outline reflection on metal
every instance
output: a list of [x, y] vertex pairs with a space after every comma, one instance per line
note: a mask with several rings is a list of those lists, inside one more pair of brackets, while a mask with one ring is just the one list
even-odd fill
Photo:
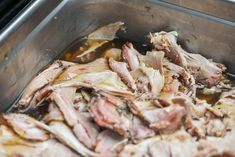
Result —
[[206, 14], [214, 16], [230, 21], [235, 22], [235, 0], [161, 0], [172, 4], [173, 4], [177, 5], [194, 10], [196, 10]]

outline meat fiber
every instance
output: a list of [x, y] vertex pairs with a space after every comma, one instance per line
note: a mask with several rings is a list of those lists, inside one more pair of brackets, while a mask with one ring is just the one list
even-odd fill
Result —
[[130, 107], [133, 113], [142, 118], [147, 122], [149, 123], [149, 127], [157, 131], [164, 132], [172, 132], [178, 129], [179, 129], [182, 124], [181, 121], [184, 115], [186, 115], [186, 111], [184, 107], [178, 106], [174, 106], [174, 105], [167, 107], [163, 108], [159, 108], [155, 107], [156, 106], [150, 103], [152, 102], [142, 102], [134, 101], [129, 103], [129, 107]]
[[84, 117], [78, 113], [76, 111], [73, 107], [73, 103], [71, 98], [65, 93], [63, 89], [56, 89], [51, 95], [51, 99], [55, 101], [56, 104], [60, 110], [63, 114], [65, 120], [68, 124], [73, 130], [78, 139], [83, 143], [89, 148], [91, 148], [93, 147], [95, 143], [95, 139], [98, 134], [97, 128], [93, 125]]
[[140, 68], [141, 70], [147, 77], [148, 78], [151, 89], [150, 90], [154, 95], [158, 95], [163, 87], [164, 85], [164, 78], [160, 73], [158, 70], [154, 70], [153, 68], [148, 68], [143, 66]]
[[123, 148], [127, 142], [127, 139], [126, 139], [122, 136], [116, 133], [111, 131], [112, 130], [105, 130], [100, 133], [99, 134], [97, 138], [97, 142], [96, 144], [95, 151], [101, 154], [103, 155], [101, 156], [108, 156], [106, 157], [112, 156], [116, 156]]
[[[49, 129], [52, 134], [60, 141], [68, 146], [74, 150], [79, 154], [80, 154], [85, 157], [93, 156], [96, 157], [100, 156], [100, 155], [86, 148], [74, 135], [72, 131], [68, 126], [61, 122], [55, 121], [51, 123]], [[81, 141], [84, 142], [86, 141]]]
[[39, 122], [32, 118], [26, 115], [20, 114], [10, 113], [8, 114], [4, 114], [3, 117], [16, 133], [21, 137], [25, 139], [32, 140], [40, 141], [44, 141], [48, 139], [49, 137], [49, 136], [48, 132], [41, 128], [39, 124], [44, 125], [43, 123]]
[[144, 63], [147, 67], [150, 67], [156, 70], [160, 70], [159, 71], [163, 76], [163, 64], [164, 54], [166, 54], [162, 51], [147, 51], [146, 55], [138, 55], [140, 62]]
[[64, 120], [63, 116], [61, 112], [58, 108], [54, 103], [55, 102], [51, 102], [49, 105], [48, 112], [49, 113], [45, 115], [43, 119], [44, 122], [49, 123], [51, 121], [62, 121]]
[[109, 65], [112, 70], [118, 74], [121, 78], [127, 85], [129, 87], [134, 90], [136, 90], [136, 86], [134, 81], [132, 77], [127, 68], [127, 67], [126, 63], [122, 62], [118, 62], [111, 58], [109, 60]]
[[131, 122], [128, 116], [123, 111], [118, 108], [114, 102], [110, 101], [109, 100], [107, 97], [98, 97], [92, 102], [91, 102], [89, 111], [94, 118], [95, 122], [100, 126], [108, 128], [113, 130], [119, 133], [120, 135], [129, 136], [129, 131], [131, 126]]
[[103, 58], [100, 58], [86, 64], [75, 64], [71, 66], [66, 69], [65, 70], [55, 81], [55, 83], [58, 83], [67, 80], [69, 80], [75, 77], [80, 74], [95, 72], [99, 72], [107, 70], [109, 70], [109, 68], [107, 60]]
[[155, 131], [152, 129], [148, 127], [148, 125], [139, 118], [135, 116], [133, 116], [132, 121], [132, 126], [130, 130], [130, 132], [132, 140], [137, 141], [145, 139], [149, 137], [151, 137], [155, 135]]
[[70, 80], [59, 83], [53, 85], [53, 88], [61, 88], [70, 87], [83, 88], [81, 87], [93, 89], [97, 91], [102, 90], [100, 91], [106, 92], [113, 95], [124, 96], [131, 97], [134, 95], [133, 94], [128, 88], [121, 80], [117, 73], [113, 72], [109, 70], [105, 70], [107, 71], [89, 73], [85, 73], [77, 76], [74, 78]]
[[[150, 34], [150, 40], [154, 48], [146, 47], [141, 50], [141, 54], [135, 49], [132, 43], [127, 42], [120, 48], [122, 41], [111, 41], [116, 37], [116, 33], [122, 26], [123, 22], [116, 22], [100, 28], [88, 35], [85, 45], [81, 47], [73, 53], [66, 54], [64, 59], [73, 60], [82, 64], [63, 61], [57, 61], [37, 76], [33, 80], [25, 90], [19, 102], [22, 106], [13, 110], [20, 113], [8, 113], [0, 115], [0, 156], [65, 156], [74, 157], [78, 156], [91, 157], [189, 157], [235, 156], [233, 144], [235, 140], [235, 91], [232, 84], [226, 77], [223, 72], [226, 68], [222, 65], [207, 59], [201, 55], [185, 52], [177, 42], [177, 32], [160, 32]], [[40, 114], [37, 120], [30, 118], [36, 116], [35, 111]], [[148, 49], [145, 54], [144, 49]], [[84, 63], [96, 59], [89, 63]]]
[[36, 92], [40, 89], [53, 81], [61, 74], [63, 70], [63, 69], [67, 66], [62, 64], [65, 63], [61, 61], [57, 61], [49, 67], [34, 78], [27, 87], [24, 91], [22, 96], [20, 100], [19, 99], [19, 104], [23, 107], [27, 106], [31, 100], [35, 92]]
[[195, 54], [189, 53], [182, 49], [180, 45], [177, 44], [177, 39], [175, 38], [179, 35], [175, 32], [160, 32], [158, 33], [150, 34], [151, 40], [156, 49], [164, 51], [166, 56], [173, 62], [176, 64], [181, 66], [187, 70], [195, 77], [196, 81], [206, 85], [211, 86], [215, 85], [221, 79], [222, 75], [222, 70], [218, 67], [217, 67], [215, 63], [208, 60], [204, 57], [199, 54]]
[[136, 70], [139, 66], [140, 65], [138, 57], [139, 52], [135, 49], [134, 48], [132, 44], [132, 43], [127, 42], [123, 47], [122, 56], [123, 58], [128, 64], [130, 68], [130, 70]]

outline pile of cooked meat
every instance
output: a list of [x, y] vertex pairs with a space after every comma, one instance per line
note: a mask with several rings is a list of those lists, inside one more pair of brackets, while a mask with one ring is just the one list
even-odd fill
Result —
[[[36, 76], [25, 89], [18, 103], [19, 112], [3, 113], [0, 122], [0, 156], [62, 156], [73, 157], [77, 156], [94, 157], [112, 156], [129, 157], [197, 157], [220, 156], [235, 156], [235, 105], [235, 90], [230, 82], [226, 77], [226, 68], [222, 65], [207, 59], [199, 54], [186, 52], [177, 42], [177, 32], [163, 32], [152, 33], [147, 37], [152, 45], [152, 50], [145, 52], [138, 52], [132, 43], [127, 42], [120, 48], [111, 48], [106, 50], [105, 54], [91, 62], [85, 64], [58, 60]], [[117, 31], [123, 26], [123, 22], [116, 22], [100, 28], [88, 35], [87, 42], [91, 41], [96, 44], [83, 51], [78, 57], [85, 59], [98, 51], [95, 50], [104, 44], [113, 40]], [[34, 118], [34, 113], [27, 114], [19, 111], [34, 110], [43, 105], [48, 107], [45, 112], [40, 118]], [[214, 94], [218, 95], [215, 102], [209, 100]], [[205, 99], [198, 95], [204, 95]]]

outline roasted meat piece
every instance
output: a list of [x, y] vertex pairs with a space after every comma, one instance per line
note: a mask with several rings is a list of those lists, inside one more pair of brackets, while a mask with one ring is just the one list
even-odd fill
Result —
[[119, 133], [120, 135], [129, 136], [129, 131], [131, 126], [131, 122], [129, 117], [128, 116], [125, 112], [126, 111], [122, 111], [122, 108], [119, 108], [114, 102], [109, 100], [109, 98], [105, 97], [101, 96], [103, 97], [98, 97], [93, 100], [90, 105], [90, 109], [89, 110], [96, 123], [100, 126], [108, 128], [113, 130]]
[[34, 119], [28, 116], [23, 114], [10, 113], [8, 114], [3, 114], [3, 117], [16, 133], [21, 137], [25, 139], [32, 140], [40, 141], [44, 141], [48, 139], [49, 137], [49, 135], [47, 131], [42, 128], [43, 124], [44, 126], [45, 124]]
[[150, 89], [151, 93], [155, 94], [153, 95], [158, 95], [162, 89], [164, 85], [164, 78], [160, 73], [159, 71], [152, 68], [144, 67], [146, 66], [141, 66], [140, 68], [143, 73], [145, 74], [149, 81]]
[[79, 155], [72, 150], [67, 147], [66, 146], [55, 139], [54, 138], [46, 140], [47, 141], [36, 141], [32, 142], [24, 139], [22, 139], [15, 134], [10, 128], [4, 125], [0, 125], [0, 155], [1, 157], [12, 156], [23, 156], [21, 157], [34, 156], [46, 157], [51, 156], [61, 156], [76, 157], [80, 157], [80, 155]]
[[48, 110], [48, 114], [47, 114], [43, 117], [43, 121], [47, 123], [49, 123], [51, 121], [63, 121], [64, 119], [62, 114], [58, 107], [56, 106], [54, 102], [51, 102], [49, 105]]
[[211, 86], [215, 85], [221, 79], [222, 75], [222, 70], [218, 67], [217, 67], [215, 63], [208, 60], [204, 57], [198, 54], [195, 54], [189, 53], [182, 49], [180, 45], [177, 44], [177, 40], [176, 37], [178, 36], [177, 32], [163, 32], [163, 31], [158, 33], [150, 34], [151, 42], [155, 47], [156, 49], [164, 51], [166, 56], [167, 57], [174, 63], [178, 65], [179, 65], [187, 70], [195, 77], [196, 81], [206, 85]]
[[106, 92], [110, 94], [115, 95], [129, 97], [133, 97], [133, 94], [128, 88], [121, 80], [119, 76], [115, 72], [108, 70], [104, 70], [106, 71], [99, 72], [87, 73], [81, 74], [70, 80], [65, 81], [53, 85], [52, 88], [61, 88], [70, 87], [83, 88], [81, 87], [93, 89], [97, 91], [101, 91]]
[[48, 130], [60, 141], [68, 146], [74, 150], [79, 154], [85, 157], [88, 157], [92, 156], [96, 157], [100, 156], [100, 155], [90, 150], [82, 144], [82, 142], [85, 143], [85, 141], [79, 141], [74, 135], [72, 131], [67, 125], [62, 122], [56, 121], [52, 121], [54, 122], [51, 122]]
[[121, 78], [127, 85], [129, 87], [134, 90], [136, 90], [136, 86], [134, 81], [132, 77], [127, 68], [127, 67], [126, 63], [122, 62], [115, 61], [114, 59], [110, 58], [109, 61], [109, 65], [112, 70], [118, 74]]
[[127, 139], [126, 139], [118, 134], [110, 130], [105, 130], [101, 132], [100, 132], [98, 136], [97, 137], [97, 141], [95, 149], [95, 151], [103, 155], [104, 156], [117, 156], [117, 155], [123, 148], [127, 142]]
[[167, 135], [162, 138], [159, 136], [154, 137], [143, 141], [138, 144], [129, 144], [125, 146], [123, 150], [120, 154], [120, 157], [141, 157], [146, 156], [157, 157], [161, 156], [162, 157], [178, 157], [193, 156], [198, 152], [197, 150], [197, 146], [193, 139], [188, 138], [188, 137], [187, 133], [182, 134], [176, 133], [172, 135]]
[[150, 102], [144, 101], [131, 101], [133, 102], [129, 102], [129, 107], [131, 108], [132, 112], [144, 119], [145, 121], [149, 123], [149, 127], [157, 131], [162, 132], [172, 132], [180, 128], [182, 122], [181, 122], [184, 115], [186, 115], [186, 111], [184, 107], [177, 105], [173, 105], [163, 108], [158, 108]]
[[138, 117], [137, 116], [133, 116], [132, 119], [132, 125], [130, 130], [130, 134], [133, 141], [136, 142], [134, 141], [139, 141], [149, 137], [151, 137], [155, 135], [155, 131], [153, 129], [149, 128], [147, 124]]
[[159, 71], [163, 76], [163, 64], [164, 54], [166, 54], [162, 51], [147, 51], [146, 55], [140, 55], [140, 54], [138, 55], [140, 62], [145, 64], [148, 67], [150, 67], [156, 70], [160, 70]]
[[183, 84], [187, 86], [191, 86], [195, 84], [195, 80], [193, 76], [183, 68], [182, 67], [175, 64], [166, 59], [164, 61], [164, 67], [170, 71], [167, 73], [174, 73], [174, 75], [181, 78]]
[[139, 52], [135, 49], [134, 48], [132, 44], [132, 43], [127, 42], [123, 47], [122, 55], [123, 59], [127, 62], [130, 68], [131, 71], [132, 69], [132, 71], [137, 69], [139, 66], [140, 65], [138, 57]]
[[59, 61], [57, 61], [55, 62], [45, 70], [36, 76], [25, 89], [21, 98], [19, 101], [19, 104], [23, 107], [27, 106], [33, 97], [33, 96], [38, 90], [42, 88], [48, 84], [53, 82], [59, 75], [60, 74], [62, 73], [64, 68], [68, 67], [68, 66], [73, 64], [74, 63], [69, 64], [69, 62]]
[[66, 122], [67, 122], [70, 127], [72, 127], [73, 130], [78, 139], [83, 143], [89, 148], [91, 148], [94, 146], [96, 137], [98, 134], [98, 132], [96, 126], [90, 122], [89, 121], [88, 119], [79, 113], [78, 114], [74, 108], [73, 109], [73, 104], [72, 100], [74, 100], [68, 96], [63, 89], [56, 89], [51, 95], [51, 100], [55, 101], [56, 104], [62, 113]]
[[102, 71], [109, 70], [109, 68], [107, 60], [103, 58], [100, 58], [86, 64], [75, 64], [71, 66], [66, 69], [65, 70], [55, 81], [55, 83], [58, 83], [67, 80], [69, 80], [75, 77], [80, 74], [96, 72], [100, 72]]
[[[78, 156], [91, 157], [193, 157], [226, 156], [235, 156], [233, 145], [235, 141], [235, 90], [230, 82], [223, 73], [226, 68], [222, 65], [207, 59], [201, 55], [185, 52], [177, 42], [177, 32], [159, 32], [150, 34], [150, 41], [153, 45], [153, 49], [144, 44], [140, 54], [131, 43], [127, 42], [121, 47], [123, 40], [116, 39], [116, 32], [123, 26], [123, 22], [116, 22], [100, 28], [88, 35], [84, 45], [72, 54], [65, 55], [65, 59], [81, 63], [81, 64], [63, 61], [57, 61], [41, 73], [35, 77], [25, 90], [19, 102], [22, 108], [14, 110], [31, 115], [38, 109], [37, 113], [41, 114], [38, 121], [25, 114], [13, 113], [2, 114], [0, 121], [0, 156], [67, 156], [74, 157]], [[145, 54], [144, 49], [148, 49]]]

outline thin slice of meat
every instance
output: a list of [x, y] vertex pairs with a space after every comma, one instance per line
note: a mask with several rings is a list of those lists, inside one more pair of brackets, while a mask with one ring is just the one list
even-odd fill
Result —
[[64, 89], [56, 89], [51, 95], [51, 100], [55, 101], [56, 105], [58, 106], [60, 110], [63, 114], [65, 120], [72, 129], [79, 140], [83, 143], [89, 148], [91, 148], [93, 147], [95, 143], [95, 139], [98, 134], [98, 131], [97, 131], [95, 126], [90, 123], [86, 118], [76, 112], [76, 111], [73, 107], [73, 105], [72, 98], [68, 96]]
[[183, 81], [182, 82], [183, 84], [187, 86], [191, 86], [195, 84], [195, 80], [193, 76], [183, 68], [171, 62], [166, 59], [164, 61], [164, 67], [168, 69], [170, 73], [174, 73], [180, 76]]
[[188, 136], [186, 132], [183, 135], [178, 132], [175, 133], [170, 135], [163, 135], [162, 137], [158, 136], [144, 140], [137, 144], [129, 144], [125, 146], [123, 150], [119, 155], [121, 157], [144, 157], [142, 156], [151, 157], [185, 157], [194, 156], [194, 154], [198, 153], [197, 146], [196, 142], [192, 139], [186, 137]]
[[134, 79], [136, 84], [138, 94], [139, 93], [146, 93], [150, 92], [149, 89], [150, 91], [149, 86], [149, 79], [143, 72], [140, 68], [136, 69], [135, 71], [131, 71], [131, 74], [133, 78]]
[[97, 142], [96, 144], [95, 151], [103, 155], [104, 156], [108, 156], [106, 157], [112, 156], [116, 156], [118, 152], [120, 152], [123, 148], [126, 143], [127, 143], [127, 139], [126, 139], [118, 134], [110, 130], [105, 130], [100, 133], [99, 134], [97, 138]]
[[173, 132], [181, 127], [182, 123], [182, 119], [186, 113], [185, 109], [183, 107], [179, 106], [171, 106], [169, 107], [164, 108], [160, 109], [157, 109], [153, 111], [148, 111], [144, 113], [144, 116], [147, 118], [150, 123], [150, 127], [158, 131], [163, 132]]
[[161, 50], [165, 52], [165, 56], [169, 58], [170, 60], [176, 64], [181, 66], [185, 68], [187, 67], [187, 62], [181, 51], [183, 51], [183, 50], [178, 44], [177, 46], [176, 39], [177, 41], [176, 37], [178, 36], [177, 32], [174, 31], [170, 32], [166, 33], [168, 32], [160, 31], [162, 32], [154, 33], [150, 33], [150, 41], [154, 46], [157, 50]]
[[154, 109], [158, 109], [151, 101], [147, 101], [129, 100], [127, 104], [130, 109], [132, 113], [138, 116], [147, 121], [147, 118], [146, 120], [143, 113], [146, 111], [153, 111]]
[[[77, 113], [79, 119], [79, 123], [82, 125], [75, 125], [75, 126], [73, 130], [76, 136], [81, 138], [80, 138], [83, 144], [84, 142], [85, 144], [88, 148], [94, 148], [94, 147], [96, 144], [96, 139], [99, 133], [98, 130], [98, 126], [92, 122], [92, 121], [91, 117], [86, 117], [88, 116], [85, 114], [88, 114], [90, 116], [90, 114], [86, 112], [86, 113], [82, 113], [78, 112]], [[87, 138], [84, 136], [80, 137], [82, 133], [83, 135], [83, 131], [87, 131], [85, 132], [84, 133], [85, 136], [86, 133], [88, 137]], [[83, 137], [84, 137], [83, 140], [82, 140], [82, 137]], [[85, 130], [83, 129], [84, 127], [85, 129]], [[85, 139], [87, 141], [84, 141]], [[88, 139], [90, 140], [87, 140]]]
[[132, 77], [127, 68], [127, 64], [123, 62], [119, 62], [114, 60], [115, 59], [110, 58], [109, 61], [109, 65], [112, 70], [118, 74], [121, 78], [127, 85], [129, 87], [134, 90], [136, 90], [136, 86], [134, 81]]
[[186, 115], [186, 111], [184, 107], [177, 105], [172, 105], [164, 108], [160, 108], [154, 107], [155, 106], [150, 104], [152, 103], [146, 103], [146, 101], [140, 102], [142, 101], [131, 101], [133, 102], [129, 102], [128, 104], [133, 113], [142, 118], [147, 122], [149, 123], [150, 128], [151, 128], [157, 131], [164, 132], [173, 132], [181, 127], [182, 123], [182, 118]]
[[174, 141], [169, 142], [169, 146], [171, 151], [171, 157], [188, 157], [193, 156], [198, 152], [197, 147], [197, 146], [196, 142], [190, 141], [184, 141], [182, 142], [178, 140], [174, 140]]
[[64, 66], [62, 61], [57, 61], [54, 63], [45, 70], [35, 77], [28, 85], [26, 89], [25, 89], [21, 98], [19, 101], [19, 104], [23, 107], [27, 106], [31, 100], [35, 92], [36, 92], [43, 87], [55, 80], [62, 72], [65, 66]]
[[149, 155], [148, 151], [151, 144], [151, 146], [152, 146], [154, 142], [160, 140], [160, 137], [158, 136], [151, 138], [141, 141], [139, 144], [127, 144], [124, 148], [120, 153], [119, 156], [122, 157], [142, 157], [146, 156], [148, 157]]
[[37, 124], [42, 122], [38, 122], [34, 119], [28, 116], [23, 114], [10, 113], [8, 114], [3, 114], [3, 117], [16, 133], [21, 137], [25, 139], [39, 141], [44, 141], [48, 139], [49, 137], [49, 136], [48, 132], [38, 126], [39, 125]]
[[74, 65], [67, 68], [55, 81], [55, 83], [59, 83], [66, 80], [69, 80], [77, 76], [78, 75], [86, 73], [99, 72], [106, 71], [104, 70], [109, 70], [109, 68], [107, 60], [103, 58], [100, 58], [86, 64], [74, 64]]
[[193, 101], [189, 96], [179, 92], [178, 95], [171, 99], [171, 100], [173, 104], [183, 106], [187, 111], [188, 115], [192, 118], [197, 119], [205, 117], [205, 115], [208, 114], [206, 117], [208, 117], [209, 113], [212, 116], [214, 117], [221, 118], [223, 117], [223, 115], [220, 111], [216, 110], [209, 104], [205, 101], [197, 99], [193, 99], [197, 101], [194, 104]]
[[206, 136], [206, 125], [205, 127], [206, 123], [205, 120], [202, 118], [201, 118], [198, 120], [194, 120], [190, 117], [187, 117], [184, 123], [185, 130], [186, 128], [188, 132], [193, 136], [195, 136], [199, 138], [205, 138]]
[[129, 137], [129, 131], [131, 126], [131, 122], [127, 115], [121, 110], [118, 107], [113, 101], [109, 101], [110, 98], [104, 97], [96, 97], [90, 105], [89, 111], [97, 124], [102, 127], [105, 127], [113, 130], [117, 132], [121, 135], [123, 135], [127, 137]]
[[194, 138], [193, 138], [184, 130], [180, 130], [170, 135], [163, 135], [162, 139], [164, 140], [162, 141], [166, 141], [166, 147], [167, 145], [170, 149], [170, 153], [172, 157], [186, 157], [193, 156], [198, 152], [197, 148], [197, 144]]
[[218, 83], [222, 77], [222, 70], [218, 67], [217, 67], [215, 63], [210, 61], [204, 57], [199, 54], [193, 54], [185, 52], [184, 55], [188, 63], [188, 68], [190, 71], [194, 76], [196, 80], [197, 81], [210, 87]]
[[92, 156], [96, 157], [101, 156], [101, 155], [94, 152], [86, 148], [74, 135], [72, 131], [68, 126], [63, 123], [58, 121], [53, 121], [55, 122], [51, 122], [49, 127], [48, 128], [49, 131], [60, 141], [68, 146], [74, 150], [78, 153], [85, 157], [89, 157]]
[[128, 97], [133, 97], [133, 94], [128, 88], [121, 80], [119, 76], [114, 72], [109, 70], [105, 70], [107, 71], [97, 72], [87, 73], [81, 74], [70, 80], [61, 82], [61, 83], [54, 84], [52, 88], [56, 88], [73, 87], [80, 88], [82, 87], [87, 88], [94, 89], [97, 91], [101, 91], [109, 93], [113, 95], [123, 96]]
[[151, 90], [150, 90], [153, 94], [158, 95], [159, 95], [159, 94], [162, 89], [164, 85], [164, 78], [160, 73], [159, 71], [152, 68], [144, 67], [146, 66], [141, 66], [141, 68], [140, 68], [143, 73], [148, 77], [150, 86], [151, 86]]
[[151, 137], [155, 135], [155, 131], [154, 130], [149, 128], [147, 124], [146, 124], [139, 118], [135, 116], [133, 116], [132, 121], [132, 126], [130, 132], [132, 140], [137, 141], [142, 140], [146, 138]]
[[70, 99], [70, 98], [64, 90], [65, 89], [56, 89], [58, 90], [54, 90], [50, 96], [50, 99], [55, 102], [59, 109], [62, 113], [65, 119], [69, 126], [73, 127], [78, 123], [78, 119], [76, 111], [74, 109], [72, 103], [73, 105], [72, 99]]
[[220, 97], [218, 101], [217, 101], [213, 107], [216, 111], [222, 112], [224, 116], [228, 116], [235, 124], [235, 90], [233, 89], [227, 92], [223, 92]]
[[143, 65], [139, 66], [139, 68], [134, 71], [131, 72], [131, 74], [133, 78], [134, 79], [136, 84], [137, 90], [138, 95], [142, 95], [147, 93], [151, 94], [155, 96], [158, 96], [164, 85], [164, 78], [160, 73], [159, 71], [154, 69], [150, 67], [146, 67], [143, 63]]
[[81, 93], [83, 93], [88, 97], [85, 99], [90, 99], [90, 96], [84, 91], [85, 92], [80, 91], [78, 92], [76, 92], [75, 98], [73, 100], [73, 105], [74, 109], [80, 112], [88, 111], [87, 110], [88, 107], [87, 102], [91, 101], [90, 100], [88, 101], [84, 99], [85, 96]]
[[140, 65], [138, 57], [139, 52], [135, 49], [134, 48], [132, 44], [132, 43], [127, 42], [124, 46], [123, 44], [123, 47], [122, 56], [125, 62], [128, 63], [129, 66], [132, 71], [137, 69], [139, 66]]
[[169, 145], [166, 141], [155, 141], [157, 142], [153, 142], [155, 143], [151, 145], [153, 146], [149, 146], [148, 150], [148, 154], [149, 152], [150, 156], [155, 157], [155, 156], [158, 157], [156, 156], [163, 157], [171, 157], [172, 155], [171, 156], [171, 152], [170, 148], [171, 149]]
[[166, 54], [162, 51], [147, 51], [146, 55], [138, 55], [140, 62], [142, 62], [148, 67], [150, 67], [156, 70], [160, 70], [159, 71], [163, 76], [163, 62], [164, 54]]
[[214, 120], [210, 120], [206, 126], [206, 129], [207, 135], [212, 136], [214, 136], [223, 137], [226, 133], [227, 132], [226, 127], [222, 120], [218, 119], [212, 119]]
[[196, 154], [195, 155], [196, 157], [213, 156], [228, 156], [230, 157], [235, 156], [234, 144], [235, 140], [235, 131], [233, 127], [232, 131], [227, 133], [225, 137], [212, 137], [208, 136], [206, 140], [204, 139], [200, 140], [199, 143], [198, 148], [199, 152]]
[[158, 97], [163, 100], [168, 101], [170, 101], [172, 97], [176, 96], [177, 94], [177, 92], [178, 94], [181, 86], [182, 88], [182, 83], [177, 79], [178, 75], [177, 75], [173, 72], [171, 72], [167, 70], [165, 70], [164, 77], [164, 86], [161, 91]]
[[216, 103], [215, 105], [228, 105], [235, 106], [234, 103], [235, 105], [235, 89], [233, 89], [226, 92], [223, 92], [220, 97], [220, 98]]
[[181, 66], [190, 72], [195, 78], [197, 82], [204, 84], [208, 86], [212, 86], [218, 83], [222, 76], [222, 69], [219, 68], [215, 63], [210, 61], [204, 57], [199, 54], [195, 54], [189, 53], [182, 49], [180, 45], [177, 44], [177, 39], [175, 38], [179, 35], [175, 32], [160, 32], [158, 33], [150, 34], [151, 38], [151, 42], [155, 47], [156, 49], [165, 51], [167, 56], [170, 60], [176, 64]]
[[48, 110], [48, 114], [47, 114], [43, 117], [43, 121], [46, 123], [48, 123], [52, 121], [62, 121], [64, 120], [63, 116], [61, 112], [58, 108], [54, 102], [50, 102]]
[[[35, 153], [32, 154], [32, 156], [49, 157], [47, 156], [54, 157], [60, 156], [73, 157], [81, 157], [81, 156], [72, 150], [67, 147], [56, 140], [55, 139], [51, 139], [51, 140], [46, 141], [39, 144], [38, 143], [35, 149]], [[23, 150], [20, 151], [23, 152]]]
[[224, 136], [226, 132], [226, 129], [231, 127], [224, 125], [221, 119], [224, 116], [221, 114], [216, 112], [210, 105], [205, 102], [200, 104], [199, 103], [195, 104], [193, 104], [191, 99], [185, 95], [181, 95], [171, 99], [174, 105], [179, 105], [185, 108], [187, 112], [187, 115], [184, 122], [184, 126], [188, 131], [191, 135], [196, 136], [200, 138], [204, 138], [207, 136], [205, 135], [214, 136]]
[[54, 156], [63, 156], [74, 157], [78, 157], [81, 155], [79, 155], [75, 152], [64, 145], [55, 139], [54, 138], [46, 140], [46, 141], [33, 141], [26, 140], [21, 138], [16, 134], [8, 127], [4, 125], [0, 125], [0, 155], [1, 157], [12, 156], [16, 157], [17, 156], [22, 156], [26, 157], [28, 156], [32, 156], [36, 157], [37, 156], [43, 157]]
[[114, 23], [113, 23], [103, 26], [99, 28], [95, 31], [89, 34], [88, 37], [89, 40], [106, 40], [110, 41], [114, 39], [116, 37], [116, 33], [124, 24], [123, 22], [119, 21]]

